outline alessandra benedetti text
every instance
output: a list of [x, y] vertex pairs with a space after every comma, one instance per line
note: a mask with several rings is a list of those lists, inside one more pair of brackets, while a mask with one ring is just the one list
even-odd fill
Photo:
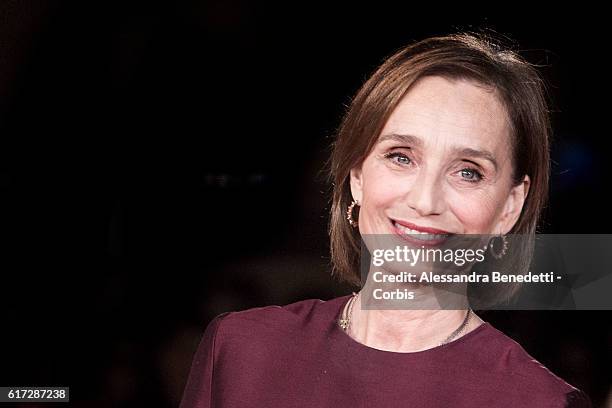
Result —
[[[554, 272], [534, 274], [531, 271], [525, 274], [505, 274], [500, 272], [494, 271], [489, 274], [479, 274], [475, 272], [459, 274], [436, 274], [432, 272], [423, 272], [419, 274], [410, 272], [392, 273], [388, 273], [377, 271], [372, 276], [375, 283], [490, 283], [543, 283], [554, 282], [555, 278]], [[561, 275], [556, 277], [561, 280]]]

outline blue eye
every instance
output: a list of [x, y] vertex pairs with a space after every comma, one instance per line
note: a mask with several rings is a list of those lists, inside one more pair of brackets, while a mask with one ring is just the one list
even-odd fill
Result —
[[477, 182], [482, 180], [483, 178], [482, 174], [476, 170], [471, 168], [466, 168], [461, 170], [461, 175], [463, 179], [469, 182]]
[[[406, 165], [411, 163], [411, 159], [409, 157], [402, 153], [396, 152], [386, 153], [385, 156], [386, 158], [391, 159], [394, 163], [402, 165]], [[395, 159], [399, 159], [400, 160], [395, 160]]]

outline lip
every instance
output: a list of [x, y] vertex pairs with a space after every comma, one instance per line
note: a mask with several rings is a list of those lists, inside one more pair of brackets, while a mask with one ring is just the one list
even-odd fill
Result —
[[424, 227], [404, 221], [399, 220], [391, 219], [392, 223], [396, 223], [408, 228], [421, 232], [423, 232], [433, 234], [451, 234], [451, 233], [447, 231], [429, 227]]
[[[403, 240], [408, 242], [413, 245], [429, 247], [434, 247], [442, 245], [449, 239], [452, 234], [446, 231], [428, 227], [424, 227], [403, 221], [398, 221], [390, 218], [392, 228], [395, 234], [399, 236]], [[414, 237], [414, 234], [405, 234], [396, 227], [395, 223], [420, 232], [431, 234], [444, 234], [447, 236], [437, 239], [424, 241]]]

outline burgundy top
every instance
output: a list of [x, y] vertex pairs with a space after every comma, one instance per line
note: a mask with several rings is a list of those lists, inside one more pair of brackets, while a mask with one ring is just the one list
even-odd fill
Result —
[[556, 376], [529, 355], [520, 345], [486, 322], [472, 331], [453, 341], [424, 351], [403, 353], [378, 350], [356, 342], [336, 324], [343, 307], [351, 295], [326, 301], [310, 299], [283, 306], [269, 306], [218, 315], [207, 327], [195, 356], [180, 408], [237, 407], [452, 407], [591, 407], [586, 395]]

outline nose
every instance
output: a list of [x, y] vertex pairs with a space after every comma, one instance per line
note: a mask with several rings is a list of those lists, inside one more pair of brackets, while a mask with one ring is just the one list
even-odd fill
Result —
[[428, 171], [422, 168], [415, 177], [406, 196], [406, 201], [409, 207], [416, 211], [420, 216], [437, 215], [442, 213], [445, 205], [443, 195], [442, 187], [438, 176], [435, 171]]

